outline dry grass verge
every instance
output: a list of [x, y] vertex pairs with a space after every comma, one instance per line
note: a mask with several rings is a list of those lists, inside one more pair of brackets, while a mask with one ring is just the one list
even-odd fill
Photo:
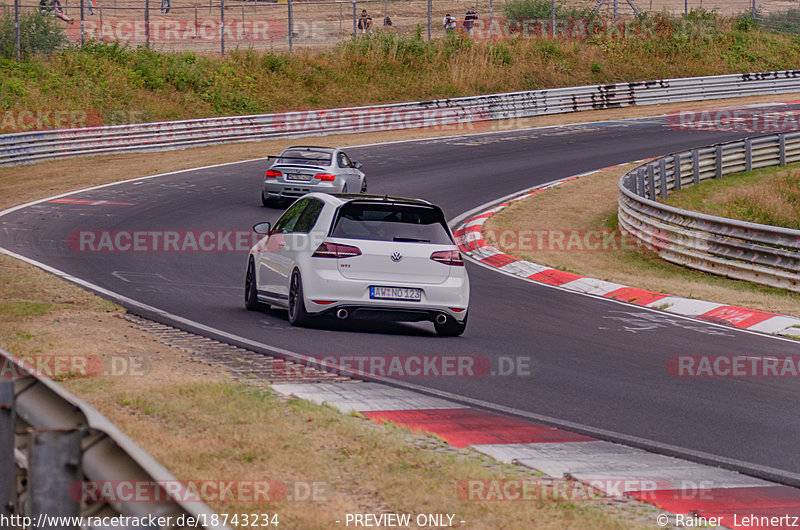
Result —
[[124, 376], [64, 377], [60, 383], [92, 404], [182, 480], [311, 482], [319, 484], [317, 500], [258, 503], [209, 502], [220, 513], [276, 513], [283, 528], [331, 528], [348, 513], [452, 513], [470, 528], [644, 528], [655, 513], [650, 507], [626, 502], [567, 502], [547, 500], [526, 502], [478, 502], [461, 499], [457, 487], [463, 479], [536, 478], [520, 469], [495, 464], [471, 451], [450, 448], [439, 442], [395, 428], [377, 426], [358, 417], [341, 415], [338, 411], [297, 400], [283, 400], [267, 391], [233, 380], [220, 368], [191, 361], [184, 351], [161, 344], [115, 315], [121, 308], [9, 257], [0, 256], [0, 275], [8, 281], [0, 283], [0, 343], [17, 355], [36, 356], [50, 355], [134, 359], [145, 369]]
[[598, 250], [584, 250], [589, 246], [595, 246], [597, 239], [590, 240], [590, 245], [567, 247], [573, 250], [548, 250], [559, 246], [546, 244], [540, 246], [535, 238], [531, 242], [520, 245], [517, 238], [511, 237], [502, 238], [503, 231], [540, 230], [553, 234], [564, 234], [564, 242], [574, 233], [583, 239], [586, 230], [611, 231], [618, 235], [617, 218], [617, 182], [622, 175], [637, 164], [627, 164], [568, 182], [513, 204], [490, 218], [485, 225], [484, 234], [495, 234], [490, 242], [503, 251], [520, 258], [578, 274], [679, 296], [695, 298], [796, 316], [800, 316], [800, 298], [786, 291], [729, 279], [687, 269], [664, 261], [655, 253], [619, 243], [617, 248], [601, 244]]

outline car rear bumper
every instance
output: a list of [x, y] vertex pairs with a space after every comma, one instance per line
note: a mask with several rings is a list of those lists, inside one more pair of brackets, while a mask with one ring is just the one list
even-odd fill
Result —
[[314, 192], [329, 193], [340, 193], [342, 185], [335, 182], [311, 181], [307, 182], [299, 181], [297, 182], [288, 182], [284, 183], [280, 182], [265, 182], [263, 188], [265, 197], [271, 199], [296, 199], [306, 194]]
[[[322, 270], [303, 275], [303, 287], [306, 310], [312, 314], [335, 314], [340, 309], [345, 308], [351, 317], [403, 321], [415, 321], [434, 320], [437, 315], [443, 313], [460, 322], [466, 318], [469, 301], [469, 283], [465, 273], [451, 276], [444, 282], [439, 284], [428, 284], [404, 282], [392, 282], [346, 279], [338, 271]], [[402, 287], [422, 289], [422, 300], [416, 301], [374, 299], [370, 298], [370, 286]]]

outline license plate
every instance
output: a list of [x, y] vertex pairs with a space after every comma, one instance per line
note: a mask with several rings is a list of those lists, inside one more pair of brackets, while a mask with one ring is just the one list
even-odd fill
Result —
[[386, 287], [370, 286], [370, 298], [375, 299], [403, 300], [412, 301], [421, 301], [422, 289], [395, 287]]
[[299, 174], [287, 174], [286, 176], [287, 180], [302, 181], [310, 181], [311, 179], [311, 175]]

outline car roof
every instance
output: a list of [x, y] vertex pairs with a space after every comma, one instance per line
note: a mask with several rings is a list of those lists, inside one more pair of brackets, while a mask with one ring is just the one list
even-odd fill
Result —
[[331, 194], [315, 192], [306, 195], [306, 197], [315, 196], [333, 204], [338, 207], [345, 203], [358, 202], [381, 204], [381, 203], [402, 204], [412, 206], [423, 206], [436, 207], [431, 203], [421, 199], [408, 198], [385, 195], [347, 193], [343, 194], [339, 193]]
[[290, 150], [302, 150], [322, 152], [331, 153], [337, 150], [336, 148], [319, 146], [292, 146], [285, 149], [284, 148], [284, 152]]

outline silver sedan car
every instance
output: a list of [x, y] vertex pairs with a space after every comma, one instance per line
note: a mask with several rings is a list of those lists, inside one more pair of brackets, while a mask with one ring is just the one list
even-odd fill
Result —
[[367, 183], [365, 174], [360, 170], [361, 164], [351, 160], [345, 152], [335, 148], [308, 146], [294, 146], [286, 149], [278, 156], [269, 158], [275, 160], [266, 172], [262, 192], [262, 205], [274, 207], [286, 200], [293, 200], [311, 192], [334, 193], [367, 193]]

